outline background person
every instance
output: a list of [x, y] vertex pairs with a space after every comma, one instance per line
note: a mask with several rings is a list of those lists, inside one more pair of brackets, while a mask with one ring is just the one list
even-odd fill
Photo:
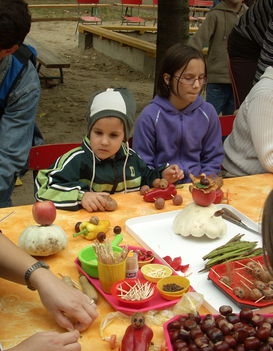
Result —
[[34, 66], [30, 59], [26, 59], [15, 82], [12, 83], [9, 90], [6, 89], [21, 61], [16, 58], [15, 55], [30, 29], [31, 21], [31, 17], [28, 11], [27, 4], [21, 0], [0, 0], [0, 207], [7, 207], [12, 205], [11, 196], [16, 178], [16, 176], [24, 170], [27, 163], [29, 151], [33, 142], [35, 123], [35, 119], [40, 93], [40, 84], [38, 75]]
[[[38, 268], [32, 265], [37, 265], [37, 260], [23, 251], [14, 244], [4, 235], [0, 232], [0, 277], [20, 284], [24, 284], [33, 289], [37, 290], [44, 305], [53, 315], [58, 325], [65, 329], [70, 331], [65, 333], [61, 333], [50, 331], [37, 333], [12, 348], [8, 349], [10, 351], [63, 351], [68, 350], [79, 351], [81, 348], [78, 340], [80, 335], [78, 331], [83, 331], [89, 327], [92, 322], [97, 316], [96, 306], [90, 298], [79, 290], [68, 286], [60, 279], [51, 273], [49, 269], [46, 269], [38, 264]], [[34, 267], [31, 273], [31, 267]]]
[[225, 157], [223, 162], [223, 166], [226, 171], [228, 176], [243, 176], [268, 172], [273, 173], [273, 113], [273, 67], [267, 67], [264, 73], [248, 94], [240, 108], [236, 116], [231, 134], [226, 139], [224, 143]]
[[246, 5], [242, 5], [242, 0], [223, 0], [208, 12], [204, 21], [195, 34], [190, 39], [188, 44], [199, 50], [201, 50], [208, 46], [207, 65], [207, 69], [208, 83], [206, 87], [206, 101], [212, 104], [215, 108], [218, 114], [227, 115], [233, 114], [235, 109], [233, 94], [228, 65], [228, 60], [227, 43], [228, 37], [232, 29], [239, 19], [241, 15], [245, 13], [247, 9]]
[[228, 49], [232, 82], [234, 91], [236, 109], [238, 109], [253, 86], [260, 78], [267, 66], [271, 66], [273, 63], [273, 0], [256, 0], [246, 13], [241, 17], [239, 22], [233, 29], [228, 40]]
[[178, 43], [168, 49], [161, 65], [156, 86], [156, 95], [149, 105], [145, 107], [136, 121], [134, 130], [133, 143], [133, 149], [141, 156], [148, 166], [156, 168], [168, 163], [178, 165], [184, 172], [183, 183], [191, 182], [189, 175], [191, 173], [197, 176], [203, 172], [207, 175], [218, 174], [223, 158], [223, 152], [220, 122], [214, 107], [209, 103], [205, 102], [200, 95], [207, 80], [205, 60], [201, 52], [192, 47], [182, 45]]

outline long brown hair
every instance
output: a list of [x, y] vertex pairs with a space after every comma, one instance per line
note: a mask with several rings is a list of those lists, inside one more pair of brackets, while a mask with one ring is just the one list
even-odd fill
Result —
[[264, 259], [268, 269], [269, 269], [271, 274], [273, 274], [273, 189], [269, 194], [265, 202], [263, 211], [262, 220], [262, 237], [263, 243]]

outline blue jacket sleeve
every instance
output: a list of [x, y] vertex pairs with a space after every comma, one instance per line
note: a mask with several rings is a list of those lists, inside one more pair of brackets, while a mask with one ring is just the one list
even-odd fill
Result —
[[27, 163], [29, 151], [32, 145], [33, 134], [37, 110], [40, 94], [40, 82], [35, 67], [29, 62], [22, 74], [15, 87], [9, 96], [8, 103], [0, 120], [0, 201], [0, 206], [4, 207], [2, 201], [11, 193], [15, 177], [24, 167]]

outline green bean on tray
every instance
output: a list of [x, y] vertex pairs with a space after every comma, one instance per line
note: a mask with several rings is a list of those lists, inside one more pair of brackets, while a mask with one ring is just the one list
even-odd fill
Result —
[[205, 262], [207, 260], [203, 269], [198, 272], [205, 272], [210, 270], [212, 266], [222, 263], [253, 257], [260, 255], [264, 252], [262, 248], [257, 248], [257, 241], [247, 241], [241, 240], [244, 234], [237, 234], [225, 244], [213, 250], [207, 254], [202, 258]]

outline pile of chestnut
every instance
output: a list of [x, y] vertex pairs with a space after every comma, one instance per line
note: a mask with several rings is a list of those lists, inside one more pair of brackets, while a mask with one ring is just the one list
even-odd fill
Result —
[[221, 306], [219, 310], [220, 315], [214, 315], [208, 314], [203, 316], [192, 314], [181, 315], [167, 325], [168, 334], [174, 351], [229, 351], [233, 350], [240, 351], [256, 350], [265, 351], [273, 350], [273, 316], [256, 314], [249, 308], [242, 309], [239, 314], [233, 314], [231, 306]]

